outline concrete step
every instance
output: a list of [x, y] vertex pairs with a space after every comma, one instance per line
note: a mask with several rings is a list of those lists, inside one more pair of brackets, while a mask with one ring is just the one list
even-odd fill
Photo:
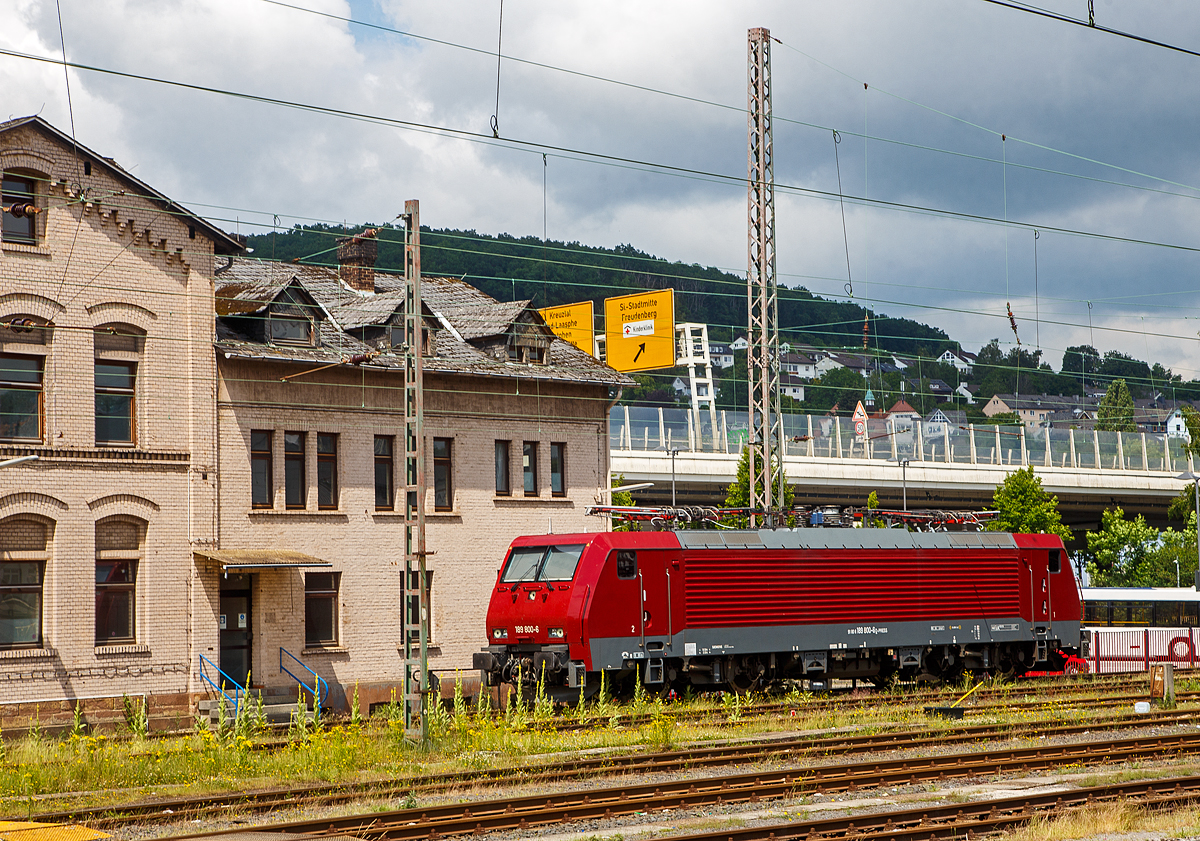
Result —
[[[289, 704], [265, 704], [262, 709], [267, 724], [288, 724], [297, 709], [295, 703]], [[209, 720], [214, 724], [218, 722], [220, 717], [218, 710], [214, 709], [208, 713]], [[312, 708], [307, 708], [306, 713], [307, 719], [311, 722], [315, 717]], [[232, 710], [226, 710], [227, 722], [231, 721], [233, 717]]]
[[[280, 687], [270, 687], [260, 690], [252, 690], [242, 697], [248, 698], [251, 703], [257, 703], [257, 699], [261, 697], [265, 705], [289, 704], [294, 708], [297, 701], [298, 690], [296, 686], [284, 686]], [[214, 712], [218, 709], [220, 702], [220, 696], [203, 699], [198, 702], [198, 709], [200, 713]], [[311, 707], [311, 697], [306, 693], [305, 703]], [[231, 709], [233, 705], [226, 701], [227, 708]]]

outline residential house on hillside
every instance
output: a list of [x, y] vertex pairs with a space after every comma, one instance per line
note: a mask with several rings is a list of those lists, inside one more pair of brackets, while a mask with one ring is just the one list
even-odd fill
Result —
[[1084, 397], [1075, 396], [1037, 395], [1018, 397], [1012, 394], [996, 394], [983, 406], [983, 413], [988, 417], [1001, 413], [1015, 412], [1029, 430], [1051, 425], [1055, 413], [1066, 412], [1083, 421], [1083, 416], [1094, 411], [1095, 403]]
[[938, 358], [938, 361], [942, 363], [952, 365], [964, 375], [968, 375], [972, 373], [973, 367], [977, 359], [977, 355], [957, 348], [944, 351]]
[[821, 376], [836, 368], [843, 367], [851, 369], [862, 375], [865, 380], [875, 369], [875, 362], [869, 355], [834, 352], [828, 354], [816, 362], [815, 367], [816, 375]]
[[784, 373], [780, 375], [780, 394], [802, 402], [805, 398], [805, 387], [807, 380], [793, 375]]
[[782, 355], [781, 368], [783, 373], [804, 379], [813, 379], [816, 375], [816, 369], [814, 360], [805, 354], [793, 352]]
[[1169, 436], [1175, 438], [1181, 438], [1190, 443], [1191, 437], [1184, 418], [1182, 408], [1177, 408], [1171, 412], [1166, 423], [1166, 431]]
[[[373, 271], [375, 240], [361, 236], [340, 241], [341, 270], [236, 258], [217, 270], [217, 417], [221, 458], [220, 553], [211, 553], [202, 573], [220, 581], [221, 597], [248, 604], [255, 634], [240, 664], [261, 681], [279, 680], [279, 650], [290, 651], [342, 693], [356, 683], [362, 704], [385, 702], [401, 671], [398, 554], [403, 543], [401, 357], [392, 352], [401, 339], [403, 279]], [[532, 533], [581, 531], [601, 525], [583, 515], [608, 486], [608, 409], [626, 378], [554, 335], [527, 301], [499, 302], [456, 278], [423, 278], [427, 524], [431, 589], [431, 668], [439, 673], [469, 672], [472, 654], [484, 643], [484, 615], [496, 573], [513, 536]], [[233, 575], [239, 554], [284, 550], [313, 556], [326, 566], [285, 565]]]
[[886, 419], [890, 421], [895, 432], [903, 432], [912, 430], [915, 424], [921, 421], [921, 415], [906, 401], [902, 399], [895, 402], [886, 413]]
[[737, 351], [745, 351], [748, 347], [748, 342], [745, 336], [739, 336], [734, 339], [731, 345], [732, 350]]
[[[941, 379], [934, 378], [925, 380], [927, 391], [939, 402], [946, 402], [952, 399], [955, 393], [955, 389]], [[922, 380], [918, 379], [911, 379], [908, 381], [914, 393], [919, 393], [922, 389]]]
[[942, 408], [936, 408], [923, 420], [922, 433], [925, 438], [930, 438], [936, 436], [942, 436], [948, 431], [952, 433], [961, 427], [967, 427], [967, 419], [965, 411]]
[[724, 344], [714, 344], [710, 346], [710, 358], [714, 366], [721, 369], [731, 368], [734, 364], [734, 356], [732, 347]]

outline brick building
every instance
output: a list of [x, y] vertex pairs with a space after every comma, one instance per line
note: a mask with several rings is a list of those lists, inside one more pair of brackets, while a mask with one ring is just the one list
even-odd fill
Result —
[[[0, 123], [0, 167], [3, 171], [3, 228], [0, 237], [0, 459], [36, 455], [38, 460], [0, 469], [0, 684], [5, 701], [113, 697], [153, 692], [158, 704], [186, 711], [197, 645], [203, 645], [204, 594], [197, 590], [192, 549], [216, 544], [213, 279], [215, 256], [241, 250], [235, 240], [36, 117]], [[53, 703], [41, 706], [43, 720], [53, 717]]]
[[[401, 458], [400, 361], [392, 346], [403, 282], [373, 269], [374, 241], [344, 242], [339, 269], [235, 259], [241, 244], [36, 117], [0, 123], [4, 215], [0, 260], [0, 460], [36, 454], [38, 460], [0, 468], [0, 687], [23, 708], [0, 711], [0, 726], [12, 726], [37, 708], [43, 721], [68, 712], [72, 698], [119, 708], [121, 694], [150, 694], [159, 727], [184, 719], [213, 667], [261, 685], [295, 684], [279, 667], [310, 668], [330, 682], [334, 707], [357, 682], [363, 704], [385, 699], [398, 676], [403, 520], [396, 503]], [[428, 541], [432, 578], [432, 668], [444, 674], [467, 669], [482, 639], [484, 605], [506, 546], [516, 534], [600, 527], [582, 513], [608, 483], [607, 408], [626, 378], [553, 336], [527, 302], [500, 303], [458, 280], [426, 278], [424, 282]]]
[[[391, 349], [399, 340], [402, 279], [373, 271], [373, 253], [363, 264], [324, 268], [238, 258], [217, 269], [220, 553], [212, 554], [205, 570], [238, 605], [247, 605], [253, 644], [246, 656], [256, 683], [288, 682], [280, 672], [280, 647], [330, 682], [334, 707], [355, 682], [364, 706], [386, 700], [402, 668], [399, 644], [403, 519], [398, 503], [402, 449], [401, 360]], [[552, 334], [526, 301], [501, 303], [456, 279], [423, 278], [427, 523], [432, 578], [431, 668], [445, 677], [459, 670], [472, 683], [471, 654], [485, 644], [483, 617], [497, 569], [510, 540], [518, 534], [594, 530], [603, 522], [583, 514], [608, 484], [608, 410], [626, 378]], [[280, 548], [307, 555], [272, 567], [256, 565]], [[363, 245], [360, 238], [342, 242], [342, 255]], [[250, 557], [245, 575], [232, 575], [242, 557]], [[381, 352], [361, 364], [335, 364]]]

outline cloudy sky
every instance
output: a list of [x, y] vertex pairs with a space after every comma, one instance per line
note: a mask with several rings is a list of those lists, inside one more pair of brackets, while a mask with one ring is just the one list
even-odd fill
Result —
[[[1089, 343], [1167, 365], [1187, 378], [1200, 376], [1200, 58], [974, 0], [783, 0], [779, 2], [516, 0], [504, 2], [498, 113], [496, 54], [500, 0], [62, 0], [0, 0], [0, 48], [30, 55], [61, 57], [58, 10], [68, 59], [79, 64], [383, 118], [363, 121], [82, 70], [69, 71], [75, 130], [80, 142], [117, 160], [145, 181], [231, 230], [247, 233], [308, 221], [388, 222], [415, 196], [427, 225], [535, 235], [602, 246], [626, 243], [665, 258], [745, 271], [746, 67], [746, 29], [765, 25], [780, 42], [773, 45], [779, 280], [832, 297], [847, 295], [847, 246], [854, 299], [891, 315], [911, 317], [941, 327], [972, 351], [993, 337], [1012, 343], [1004, 306], [1011, 301], [1022, 339], [1058, 368], [1066, 345]], [[71, 126], [62, 66], [0, 55], [1, 117], [38, 113], [66, 131]], [[1200, 3], [1095, 0], [1097, 24], [1200, 51]], [[1087, 0], [1043, 0], [1042, 7], [1086, 19]], [[501, 140], [490, 139], [495, 114]]]

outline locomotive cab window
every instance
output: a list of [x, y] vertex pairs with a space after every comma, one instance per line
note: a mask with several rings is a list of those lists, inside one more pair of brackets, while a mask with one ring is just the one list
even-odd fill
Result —
[[578, 563], [586, 544], [566, 544], [562, 545], [517, 547], [512, 550], [501, 577], [501, 581], [507, 583], [517, 583], [527, 581], [569, 581], [573, 579]]
[[1052, 550], [1049, 552], [1048, 569], [1049, 573], [1059, 573], [1061, 570], [1061, 550]]
[[636, 552], [631, 550], [618, 550], [616, 564], [617, 575], [619, 579], [633, 579], [637, 577], [637, 561]]

